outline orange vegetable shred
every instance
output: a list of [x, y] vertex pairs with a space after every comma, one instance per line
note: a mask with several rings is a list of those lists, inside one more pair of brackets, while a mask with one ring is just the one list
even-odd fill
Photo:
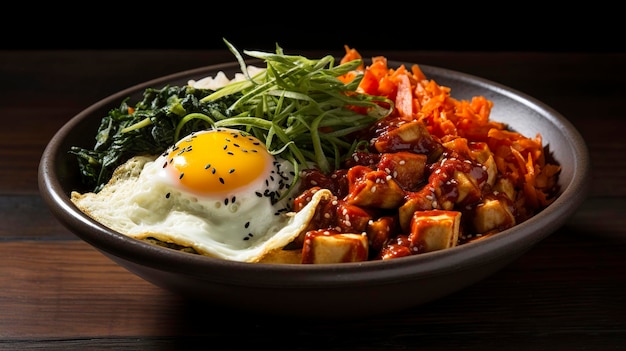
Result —
[[[537, 134], [534, 138], [530, 138], [508, 128], [506, 124], [490, 120], [490, 114], [494, 103], [483, 96], [477, 96], [469, 100], [459, 100], [450, 96], [451, 89], [427, 78], [417, 63], [408, 68], [403, 65], [397, 68], [388, 67], [387, 59], [381, 56], [373, 57], [369, 66], [361, 66], [358, 70], [362, 77], [358, 90], [367, 94], [386, 97], [395, 103], [394, 113], [403, 120], [419, 120], [424, 122], [430, 133], [442, 142], [463, 138], [471, 142], [483, 142], [487, 144], [493, 156], [500, 177], [505, 177], [512, 181], [518, 191], [517, 202], [530, 211], [546, 206], [554, 199], [549, 192], [554, 190], [556, 180], [555, 175], [561, 170], [558, 165], [546, 163], [541, 135]], [[363, 58], [356, 50], [345, 45], [346, 53], [341, 62]], [[353, 73], [342, 77], [343, 81], [349, 81], [357, 76]]]

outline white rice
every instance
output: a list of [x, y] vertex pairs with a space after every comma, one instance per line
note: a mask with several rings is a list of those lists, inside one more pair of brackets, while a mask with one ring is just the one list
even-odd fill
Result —
[[[242, 81], [246, 79], [244, 73], [236, 73], [234, 79], [229, 79], [223, 71], [219, 71], [215, 76], [211, 77], [206, 77], [201, 79], [197, 81], [193, 80], [188, 80], [188, 85], [200, 89], [207, 89], [216, 90], [232, 82]], [[260, 68], [253, 66], [247, 66], [249, 76], [253, 77], [260, 72], [264, 70], [264, 68]]]

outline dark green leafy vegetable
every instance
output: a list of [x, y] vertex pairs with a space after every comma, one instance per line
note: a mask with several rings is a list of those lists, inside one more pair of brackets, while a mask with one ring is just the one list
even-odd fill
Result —
[[[163, 152], [177, 140], [175, 134], [176, 128], [185, 117], [191, 114], [199, 114], [211, 116], [216, 111], [224, 111], [232, 102], [227, 98], [214, 101], [210, 103], [200, 103], [201, 99], [214, 91], [195, 89], [188, 86], [181, 87], [167, 86], [161, 89], [147, 88], [143, 94], [143, 99], [134, 106], [130, 106], [127, 99], [117, 108], [110, 111], [102, 120], [97, 132], [95, 145], [92, 150], [75, 146], [71, 148], [70, 153], [76, 155], [84, 185], [95, 192], [99, 191], [110, 178], [115, 168], [123, 163], [133, 156], [146, 154], [157, 155]], [[210, 123], [200, 119], [196, 119], [184, 124], [178, 132], [183, 135], [210, 127]]]

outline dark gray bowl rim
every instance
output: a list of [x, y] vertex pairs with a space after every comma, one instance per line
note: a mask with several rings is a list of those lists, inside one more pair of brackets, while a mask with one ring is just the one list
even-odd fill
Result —
[[[42, 155], [38, 172], [40, 193], [55, 216], [76, 235], [105, 254], [152, 268], [234, 285], [250, 285], [252, 280], [256, 285], [299, 288], [383, 285], [416, 278], [421, 278], [473, 268], [509, 256], [522, 253], [559, 228], [584, 200], [588, 189], [590, 166], [589, 153], [582, 137], [575, 128], [564, 116], [538, 100], [523, 93], [492, 81], [461, 72], [433, 66], [420, 64], [420, 68], [429, 76], [433, 74], [447, 76], [497, 92], [527, 106], [540, 114], [568, 135], [569, 147], [574, 155], [574, 174], [569, 184], [562, 184], [562, 191], [555, 201], [532, 218], [494, 236], [445, 250], [385, 261], [315, 265], [243, 263], [189, 254], [163, 248], [130, 238], [107, 228], [85, 215], [75, 207], [54, 173], [54, 165], [63, 156], [57, 148], [81, 120], [93, 118], [92, 112], [112, 102], [120, 101], [138, 91], [186, 78], [198, 79], [222, 70], [231, 70], [239, 66], [235, 63], [224, 63], [184, 71], [165, 76], [130, 87], [103, 99], [90, 106], [72, 118], [58, 130], [49, 142]], [[389, 60], [389, 65], [413, 64]], [[263, 274], [263, 279], [255, 278], [258, 273], [268, 271], [273, 274]]]

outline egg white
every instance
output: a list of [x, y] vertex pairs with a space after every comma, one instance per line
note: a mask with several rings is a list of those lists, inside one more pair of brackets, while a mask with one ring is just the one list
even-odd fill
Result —
[[[274, 205], [269, 197], [258, 197], [254, 193], [238, 194], [236, 203], [228, 205], [185, 193], [177, 189], [157, 175], [162, 167], [161, 157], [138, 156], [131, 159], [116, 170], [110, 182], [98, 193], [71, 193], [71, 199], [79, 209], [107, 227], [137, 239], [155, 238], [162, 241], [192, 248], [200, 254], [230, 260], [246, 262], [257, 262], [270, 252], [281, 249], [295, 239], [306, 229], [314, 214], [318, 203], [323, 199], [331, 196], [330, 191], [319, 191], [305, 208], [296, 213], [286, 210], [286, 199]], [[283, 162], [285, 168], [287, 163]]]

